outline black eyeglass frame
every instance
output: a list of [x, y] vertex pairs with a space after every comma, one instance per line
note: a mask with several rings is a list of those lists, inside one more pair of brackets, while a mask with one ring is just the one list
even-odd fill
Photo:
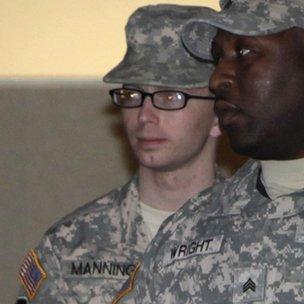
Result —
[[[146, 97], [150, 97], [153, 105], [155, 108], [166, 111], [172, 111], [179, 110], [185, 108], [187, 104], [189, 99], [193, 99], [210, 100], [215, 100], [215, 96], [201, 96], [193, 95], [186, 93], [182, 91], [168, 90], [164, 90], [156, 91], [152, 93], [145, 92], [138, 89], [118, 88], [114, 88], [109, 91], [109, 93], [112, 99], [112, 103], [116, 106], [122, 108], [129, 109], [134, 108], [138, 108], [142, 106], [144, 102]], [[158, 93], [165, 93], [167, 92], [178, 93], [182, 94], [185, 98], [183, 106], [178, 108], [169, 109], [158, 107], [154, 102], [154, 95]], [[124, 90], [122, 89], [127, 90], [132, 90], [132, 91], [140, 93], [142, 97], [140, 104], [135, 106], [127, 106], [127, 107], [119, 105], [120, 104], [115, 103], [114, 99], [114, 95], [115, 91], [120, 90]]]

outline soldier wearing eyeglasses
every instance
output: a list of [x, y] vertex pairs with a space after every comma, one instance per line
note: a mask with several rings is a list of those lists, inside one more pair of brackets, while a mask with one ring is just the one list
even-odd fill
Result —
[[199, 16], [203, 8], [171, 5], [159, 5], [140, 8], [130, 17], [126, 29], [128, 47], [126, 55], [120, 64], [106, 75], [104, 81], [111, 83], [118, 83], [120, 87], [110, 91], [113, 104], [121, 108], [123, 123], [130, 145], [138, 161], [138, 173], [132, 180], [122, 187], [116, 189], [99, 199], [84, 206], [57, 223], [46, 233], [39, 246], [28, 255], [20, 270], [20, 278], [24, 287], [23, 295], [19, 297], [19, 302], [47, 303], [110, 303], [122, 285], [134, 271], [141, 259], [144, 251], [164, 220], [183, 205], [189, 198], [197, 199], [198, 192], [211, 186], [215, 179], [215, 154], [217, 138], [220, 134], [217, 121], [213, 111], [214, 101], [207, 87], [213, 65], [203, 62], [199, 63], [186, 52], [182, 45], [179, 34], [182, 27], [188, 20]]
[[[236, 152], [253, 158], [238, 170], [235, 175], [223, 183], [217, 184], [204, 194], [201, 201], [191, 201], [172, 216], [161, 229], [145, 253], [144, 260], [133, 284], [133, 290], [120, 300], [118, 304], [154, 304], [158, 303], [175, 304], [304, 304], [304, 85], [304, 0], [223, 0], [219, 2], [223, 10], [210, 12], [188, 22], [182, 34], [184, 44], [196, 58], [214, 58], [216, 67], [210, 78], [210, 90], [216, 95], [215, 108], [221, 128], [226, 131], [232, 147]], [[201, 42], [209, 39], [210, 43], [204, 46]]]

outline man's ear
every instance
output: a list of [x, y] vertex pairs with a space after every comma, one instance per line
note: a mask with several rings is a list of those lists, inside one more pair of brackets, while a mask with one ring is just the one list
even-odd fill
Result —
[[219, 137], [222, 133], [219, 126], [218, 119], [219, 118], [215, 117], [214, 120], [213, 124], [210, 130], [209, 135], [214, 138], [215, 138]]

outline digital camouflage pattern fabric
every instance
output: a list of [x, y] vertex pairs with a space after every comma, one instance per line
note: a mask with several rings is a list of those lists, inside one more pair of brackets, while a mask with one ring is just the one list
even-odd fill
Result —
[[202, 12], [200, 17], [195, 18], [187, 23], [182, 32], [183, 41], [190, 53], [200, 58], [208, 59], [212, 59], [210, 51], [211, 47], [211, 42], [216, 33], [217, 28], [219, 28], [238, 35], [255, 36], [274, 34], [293, 27], [299, 27], [304, 28], [304, 0], [221, 0], [220, 5], [222, 10], [218, 12], [211, 10]]
[[213, 70], [213, 65], [205, 62], [199, 62], [189, 55], [183, 46], [180, 36], [181, 30], [184, 24], [192, 18], [198, 18], [206, 8], [190, 6], [166, 5], [152, 5], [137, 9], [130, 17], [126, 27], [127, 51], [124, 58], [121, 63], [107, 74], [104, 78], [104, 82], [130, 84], [139, 84], [182, 88], [205, 87], [208, 85], [210, 75]]
[[201, 193], [197, 198], [190, 201], [179, 211], [165, 222], [145, 254], [144, 262], [138, 274], [133, 291], [119, 302], [140, 304], [157, 303], [209, 304], [250, 303], [280, 304], [304, 302], [304, 190], [281, 196], [273, 201], [259, 189], [260, 162], [249, 161], [231, 178]]
[[[41, 303], [45, 304], [66, 303], [82, 303], [91, 304], [109, 303], [132, 272], [138, 260], [140, 260], [150, 240], [142, 218], [138, 199], [137, 178], [135, 178], [124, 186], [114, 190], [107, 195], [90, 203], [85, 205], [61, 220], [47, 231], [39, 245], [35, 250], [40, 263], [46, 274], [45, 278], [35, 295], [30, 303]], [[20, 303], [24, 303], [25, 299], [30, 297], [22, 287], [19, 299]]]

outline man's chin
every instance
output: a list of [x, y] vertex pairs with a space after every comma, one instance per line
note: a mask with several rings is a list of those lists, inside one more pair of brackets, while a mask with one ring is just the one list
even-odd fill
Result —
[[252, 158], [259, 159], [259, 148], [258, 144], [255, 143], [247, 138], [235, 133], [236, 132], [229, 132], [228, 130], [228, 136], [231, 148], [232, 148], [235, 153]]
[[154, 157], [155, 158], [145, 159], [139, 159], [139, 162], [140, 166], [141, 166], [152, 171], [159, 172], [171, 172], [177, 169], [178, 166], [168, 161], [167, 161]]
[[269, 141], [265, 140], [266, 141], [255, 141], [251, 140], [251, 141], [240, 140], [240, 138], [236, 138], [228, 135], [230, 142], [231, 147], [235, 153], [255, 159], [262, 160], [286, 160], [296, 158], [292, 154], [287, 152], [286, 149], [282, 149], [282, 146], [278, 144], [269, 144]]
[[137, 156], [138, 161], [140, 165], [141, 166], [148, 169], [157, 170], [158, 168], [162, 168], [163, 164], [163, 163], [161, 160], [159, 155], [157, 155], [157, 153], [151, 151], [149, 152], [146, 151], [146, 153], [141, 153], [138, 155]]

